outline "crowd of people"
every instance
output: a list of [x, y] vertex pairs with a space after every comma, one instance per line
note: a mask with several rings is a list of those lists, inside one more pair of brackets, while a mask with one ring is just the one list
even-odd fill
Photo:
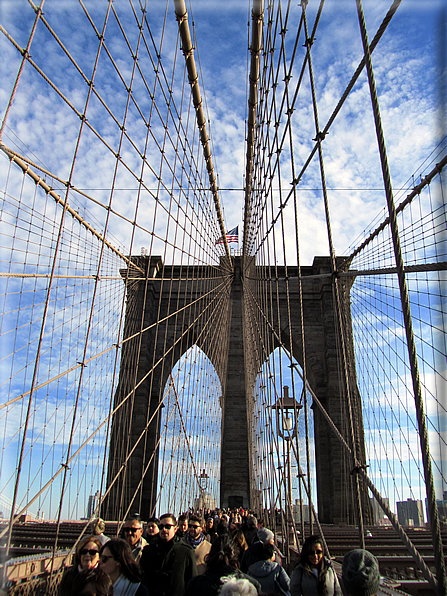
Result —
[[[111, 538], [104, 535], [105, 523], [98, 519], [92, 529], [92, 535], [85, 537], [78, 542], [72, 566], [65, 570], [59, 588], [59, 596], [252, 596], [261, 594], [265, 596], [342, 596], [342, 590], [331, 562], [324, 552], [324, 541], [317, 535], [309, 536], [303, 543], [297, 564], [289, 576], [283, 565], [283, 557], [275, 542], [275, 534], [251, 513], [240, 509], [230, 512], [220, 511], [208, 512], [205, 517], [194, 512], [176, 517], [170, 512], [150, 519], [144, 524], [137, 513], [121, 526], [119, 537]], [[377, 559], [367, 551], [355, 548], [343, 558], [342, 580], [347, 596], [376, 596], [380, 585], [380, 577]]]

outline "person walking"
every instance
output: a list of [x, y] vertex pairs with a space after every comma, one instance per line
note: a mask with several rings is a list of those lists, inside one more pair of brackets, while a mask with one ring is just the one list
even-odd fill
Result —
[[346, 593], [350, 596], [376, 596], [380, 588], [381, 579], [378, 560], [373, 554], [366, 550], [362, 549], [354, 549], [345, 555], [342, 566], [342, 580]]
[[122, 529], [122, 537], [124, 541], [128, 543], [131, 549], [134, 560], [138, 563], [142, 555], [142, 551], [147, 544], [147, 541], [143, 537], [143, 526], [141, 520], [134, 516], [126, 521]]
[[133, 557], [130, 545], [125, 541], [119, 538], [110, 539], [101, 549], [100, 554], [100, 567], [111, 579], [113, 586], [113, 596], [149, 596], [148, 590], [142, 583], [142, 576], [138, 565]]
[[177, 522], [174, 514], [166, 513], [160, 517], [158, 539], [144, 548], [140, 562], [140, 566], [143, 573], [144, 582], [150, 591], [151, 596], [183, 596], [188, 582], [197, 575], [197, 570], [194, 549], [176, 536], [177, 528]]
[[294, 569], [291, 576], [290, 589], [291, 596], [332, 596], [342, 596], [342, 592], [335, 572], [329, 559], [324, 557], [323, 542], [321, 538], [317, 535], [312, 535], [305, 540], [302, 548], [297, 566]]
[[74, 558], [73, 565], [65, 570], [60, 583], [58, 591], [59, 596], [70, 596], [71, 594], [73, 582], [78, 574], [83, 571], [93, 569], [97, 567], [99, 563], [99, 553], [102, 545], [99, 539], [95, 536], [87, 536], [80, 540], [77, 546]]
[[269, 543], [262, 543], [258, 553], [259, 560], [250, 565], [247, 572], [250, 576], [255, 578], [260, 584], [263, 593], [279, 596], [290, 596], [289, 588], [290, 586], [290, 579], [286, 572], [275, 560], [275, 546]]
[[188, 532], [183, 539], [184, 542], [192, 547], [194, 551], [196, 561], [197, 573], [200, 574], [204, 573], [206, 567], [205, 558], [210, 551], [211, 545], [205, 538], [203, 531], [205, 523], [203, 519], [195, 515], [190, 515], [188, 522]]
[[242, 579], [248, 580], [255, 588], [255, 593], [260, 592], [260, 585], [257, 580], [244, 574], [236, 567], [237, 563], [237, 555], [234, 544], [229, 538], [228, 533], [216, 538], [213, 543], [210, 551], [206, 558], [206, 569], [204, 573], [191, 579], [186, 588], [185, 596], [217, 596], [227, 578]]

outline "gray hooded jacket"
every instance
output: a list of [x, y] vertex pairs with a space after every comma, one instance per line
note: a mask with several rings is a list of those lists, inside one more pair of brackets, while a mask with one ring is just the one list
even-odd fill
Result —
[[248, 574], [256, 579], [261, 584], [262, 592], [275, 594], [282, 596], [289, 594], [290, 581], [289, 577], [282, 567], [278, 563], [267, 560], [264, 560], [251, 564], [248, 569]]

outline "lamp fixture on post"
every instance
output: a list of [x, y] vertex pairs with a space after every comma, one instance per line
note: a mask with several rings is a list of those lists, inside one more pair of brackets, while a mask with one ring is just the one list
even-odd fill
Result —
[[286, 442], [287, 452], [287, 475], [286, 479], [287, 483], [288, 503], [286, 510], [287, 515], [289, 532], [289, 544], [296, 547], [296, 540], [295, 533], [293, 529], [293, 521], [292, 517], [293, 513], [292, 483], [291, 460], [291, 441], [298, 436], [298, 427], [297, 418], [299, 411], [302, 407], [295, 399], [289, 397], [289, 386], [283, 386], [283, 397], [279, 399], [272, 407], [276, 414], [276, 426], [279, 436]]
[[202, 469], [202, 471], [199, 477], [199, 485], [201, 489], [202, 492], [206, 490], [208, 488], [207, 487], [209, 476], [206, 474], [205, 469]]

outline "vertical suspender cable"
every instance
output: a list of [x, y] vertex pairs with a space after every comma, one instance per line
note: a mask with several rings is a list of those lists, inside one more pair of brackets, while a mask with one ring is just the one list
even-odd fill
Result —
[[430, 524], [432, 533], [438, 582], [438, 593], [444, 595], [447, 591], [447, 582], [444, 556], [432, 470], [427, 427], [421, 388], [416, 347], [413, 329], [408, 290], [406, 280], [395, 207], [379, 106], [362, 4], [361, 0], [356, 0], [358, 16], [366, 64], [377, 137], [388, 209], [399, 284], [411, 372], [421, 447], [430, 518]]
[[[353, 469], [357, 460], [356, 438], [352, 400], [351, 383], [348, 372], [348, 360], [345, 337], [345, 328], [343, 323], [340, 293], [337, 276], [337, 268], [335, 252], [333, 243], [325, 174], [322, 144], [324, 136], [320, 132], [311, 54], [311, 48], [315, 38], [316, 25], [322, 10], [324, 0], [321, 0], [319, 9], [311, 36], [308, 33], [306, 13], [306, 5], [302, 3], [306, 42], [306, 49], [312, 99], [318, 151], [324, 204], [332, 270], [334, 276], [333, 283], [333, 293], [335, 306], [337, 326], [339, 335], [339, 350], [341, 361], [340, 366], [347, 400], [348, 426], [350, 432], [353, 457]], [[359, 539], [360, 547], [365, 549], [365, 541], [363, 523], [362, 499], [360, 491], [359, 477], [356, 473], [353, 478], [354, 491], [355, 491]]]

